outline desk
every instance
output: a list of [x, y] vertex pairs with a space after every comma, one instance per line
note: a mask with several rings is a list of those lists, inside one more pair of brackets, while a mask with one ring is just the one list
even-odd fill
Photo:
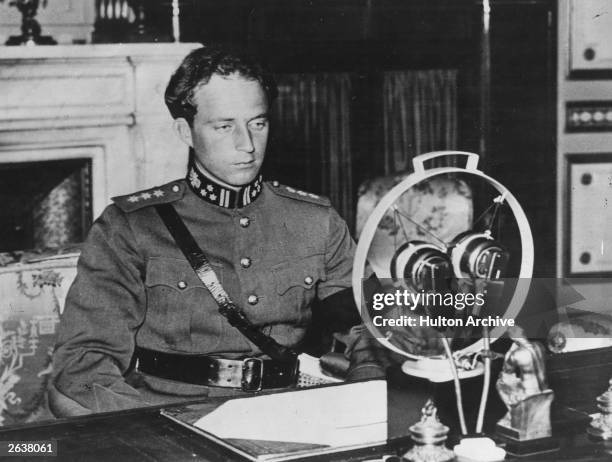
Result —
[[[225, 449], [159, 415], [159, 408], [148, 408], [62, 420], [30, 427], [0, 430], [0, 441], [28, 441], [57, 440], [58, 457], [31, 457], [34, 462], [82, 461], [145, 462], [205, 461], [216, 462], [242, 459]], [[396, 440], [387, 446], [309, 459], [313, 461], [339, 461], [356, 462], [383, 454], [401, 453], [410, 446], [409, 440], [401, 437], [407, 433], [407, 427], [413, 423], [402, 411], [403, 406], [410, 406], [409, 401], [414, 401], [414, 393], [389, 387], [389, 435]], [[545, 461], [561, 461], [612, 460], [612, 444], [589, 442], [583, 429], [577, 428], [560, 435], [561, 451], [519, 459], [524, 462]], [[14, 462], [25, 461], [26, 457], [15, 457]]]

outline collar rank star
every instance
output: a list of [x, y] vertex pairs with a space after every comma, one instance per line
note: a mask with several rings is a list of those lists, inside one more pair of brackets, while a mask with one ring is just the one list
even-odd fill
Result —
[[205, 176], [192, 162], [189, 166], [187, 178], [187, 182], [190, 187], [197, 196], [209, 203], [226, 208], [242, 208], [254, 201], [261, 194], [262, 188], [262, 176], [260, 175], [252, 182], [235, 190], [228, 188]]

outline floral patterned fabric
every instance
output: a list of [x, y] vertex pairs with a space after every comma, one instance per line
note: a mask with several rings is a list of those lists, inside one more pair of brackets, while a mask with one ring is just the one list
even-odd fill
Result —
[[0, 358], [0, 426], [5, 426], [45, 420], [54, 418], [47, 408], [46, 395], [47, 380], [51, 371], [51, 355], [54, 347], [60, 312], [63, 307], [66, 292], [76, 274], [77, 252], [47, 254], [18, 252], [0, 254], [0, 339], [2, 346]]
[[[472, 192], [466, 182], [451, 175], [439, 175], [415, 184], [396, 200], [397, 214], [389, 209], [379, 223], [368, 253], [368, 261], [379, 278], [390, 277], [389, 263], [396, 249], [408, 240], [416, 240], [437, 244], [441, 241], [448, 243], [458, 234], [471, 228], [473, 220], [473, 209]], [[357, 208], [356, 232], [358, 236], [362, 232], [367, 220], [384, 195], [408, 176], [406, 173], [381, 177], [364, 182], [360, 187]]]

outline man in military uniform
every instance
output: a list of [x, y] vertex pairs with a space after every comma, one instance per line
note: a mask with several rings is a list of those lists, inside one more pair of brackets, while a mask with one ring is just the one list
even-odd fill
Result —
[[[265, 154], [269, 130], [268, 111], [276, 92], [272, 79], [253, 61], [220, 48], [205, 47], [188, 54], [171, 79], [166, 92], [166, 103], [174, 119], [177, 134], [191, 149], [187, 177], [159, 187], [117, 198], [93, 224], [79, 260], [77, 276], [68, 294], [53, 362], [54, 373], [49, 395], [51, 408], [60, 415], [107, 411], [194, 397], [239, 394], [263, 388], [281, 388], [295, 384], [290, 370], [267, 357], [221, 315], [217, 303], [188, 262], [154, 207], [171, 203], [209, 261], [223, 287], [251, 323], [282, 346], [299, 349], [312, 317], [311, 306], [315, 298], [323, 301], [322, 308], [330, 323], [345, 328], [360, 322], [357, 313], [344, 302], [349, 297], [354, 245], [346, 225], [326, 198], [261, 179], [260, 171]], [[381, 373], [370, 361], [353, 368], [361, 376]]]

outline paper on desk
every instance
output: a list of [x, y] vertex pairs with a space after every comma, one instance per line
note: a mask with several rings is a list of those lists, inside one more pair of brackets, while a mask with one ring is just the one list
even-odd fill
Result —
[[203, 430], [224, 439], [229, 438], [343, 446], [358, 444], [384, 442], [387, 437], [387, 393], [385, 380], [371, 381], [345, 384], [331, 387], [307, 389], [228, 401], [212, 412], [198, 420], [194, 425]]

